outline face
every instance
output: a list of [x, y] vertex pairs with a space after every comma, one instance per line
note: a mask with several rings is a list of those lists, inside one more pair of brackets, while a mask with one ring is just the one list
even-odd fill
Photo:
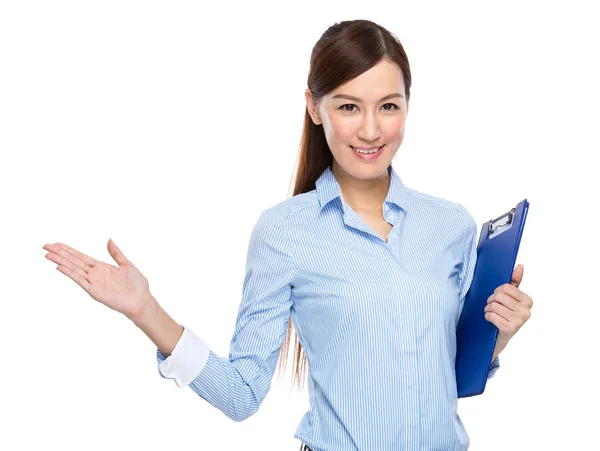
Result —
[[[334, 173], [340, 169], [352, 177], [363, 179], [379, 178], [387, 169], [403, 140], [405, 124], [408, 110], [402, 73], [398, 65], [388, 60], [383, 60], [369, 70], [332, 91], [315, 102], [308, 88], [305, 94], [308, 110], [314, 123], [322, 124], [327, 141], [334, 158]], [[383, 146], [375, 155], [361, 155], [352, 148], [364, 149]]]

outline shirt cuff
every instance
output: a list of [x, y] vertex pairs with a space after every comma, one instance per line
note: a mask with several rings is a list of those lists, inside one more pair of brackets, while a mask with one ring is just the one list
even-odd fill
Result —
[[161, 377], [174, 380], [178, 387], [183, 387], [187, 386], [195, 379], [205, 366], [209, 356], [210, 349], [208, 345], [188, 328], [182, 324], [184, 329], [183, 333], [169, 357], [166, 357], [157, 347], [157, 356], [158, 370]]
[[495, 374], [500, 367], [499, 356], [497, 356], [491, 364], [489, 370], [487, 379], [491, 379]]

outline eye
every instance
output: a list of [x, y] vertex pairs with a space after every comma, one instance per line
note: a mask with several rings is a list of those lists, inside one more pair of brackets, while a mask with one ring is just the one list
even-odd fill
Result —
[[[354, 107], [357, 105], [353, 104], [345, 104], [339, 107], [339, 109], [343, 111], [349, 112], [353, 112], [355, 110], [344, 108], [347, 107]], [[399, 107], [395, 104], [391, 103], [387, 103], [382, 106], [385, 106], [390, 105], [394, 108], [387, 109], [386, 107], [385, 111], [391, 111], [395, 109], [399, 109]]]
[[341, 106], [340, 105], [339, 109], [345, 111], [351, 112], [354, 110], [344, 108], [348, 106], [353, 107], [357, 105], [351, 104], [345, 104]]

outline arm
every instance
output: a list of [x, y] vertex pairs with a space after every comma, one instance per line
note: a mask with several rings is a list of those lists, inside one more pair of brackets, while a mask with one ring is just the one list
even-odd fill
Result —
[[207, 344], [194, 334], [184, 325], [179, 324], [163, 310], [154, 297], [149, 300], [147, 307], [139, 314], [130, 318], [138, 328], [144, 332], [153, 342], [157, 348], [157, 357], [159, 361], [159, 374], [166, 379], [173, 379], [179, 387], [185, 387], [195, 378], [205, 365], [209, 350]]
[[[465, 207], [461, 205], [463, 210], [464, 218], [463, 245], [463, 262], [461, 266], [459, 274], [460, 300], [457, 319], [457, 323], [463, 308], [466, 295], [468, 293], [474, 274], [475, 266], [477, 258], [477, 225], [471, 214], [467, 211]], [[500, 367], [500, 363], [498, 355], [504, 348], [500, 343], [497, 343], [494, 352], [488, 373], [488, 379], [492, 378]], [[484, 315], [483, 310], [480, 314]]]
[[[161, 376], [173, 376], [178, 386], [188, 386], [201, 397], [235, 421], [242, 421], [255, 413], [268, 393], [282, 343], [286, 333], [292, 302], [291, 292], [293, 276], [293, 264], [286, 231], [281, 219], [275, 210], [266, 210], [261, 215], [251, 234], [248, 250], [241, 302], [232, 339], [228, 358], [218, 356], [187, 327], [178, 325], [160, 309], [149, 309], [148, 319], [138, 322], [157, 346], [157, 359]], [[173, 342], [177, 330], [183, 330], [179, 341]]]
[[152, 295], [147, 307], [138, 315], [130, 318], [135, 325], [144, 332], [165, 356], [169, 356], [179, 341], [183, 333], [183, 327], [164, 311]]

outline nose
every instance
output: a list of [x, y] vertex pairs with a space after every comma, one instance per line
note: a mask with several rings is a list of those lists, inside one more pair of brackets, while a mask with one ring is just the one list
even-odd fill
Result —
[[379, 138], [380, 134], [379, 125], [376, 112], [372, 114], [364, 114], [362, 118], [360, 127], [358, 135], [362, 140], [371, 142], [375, 141]]

